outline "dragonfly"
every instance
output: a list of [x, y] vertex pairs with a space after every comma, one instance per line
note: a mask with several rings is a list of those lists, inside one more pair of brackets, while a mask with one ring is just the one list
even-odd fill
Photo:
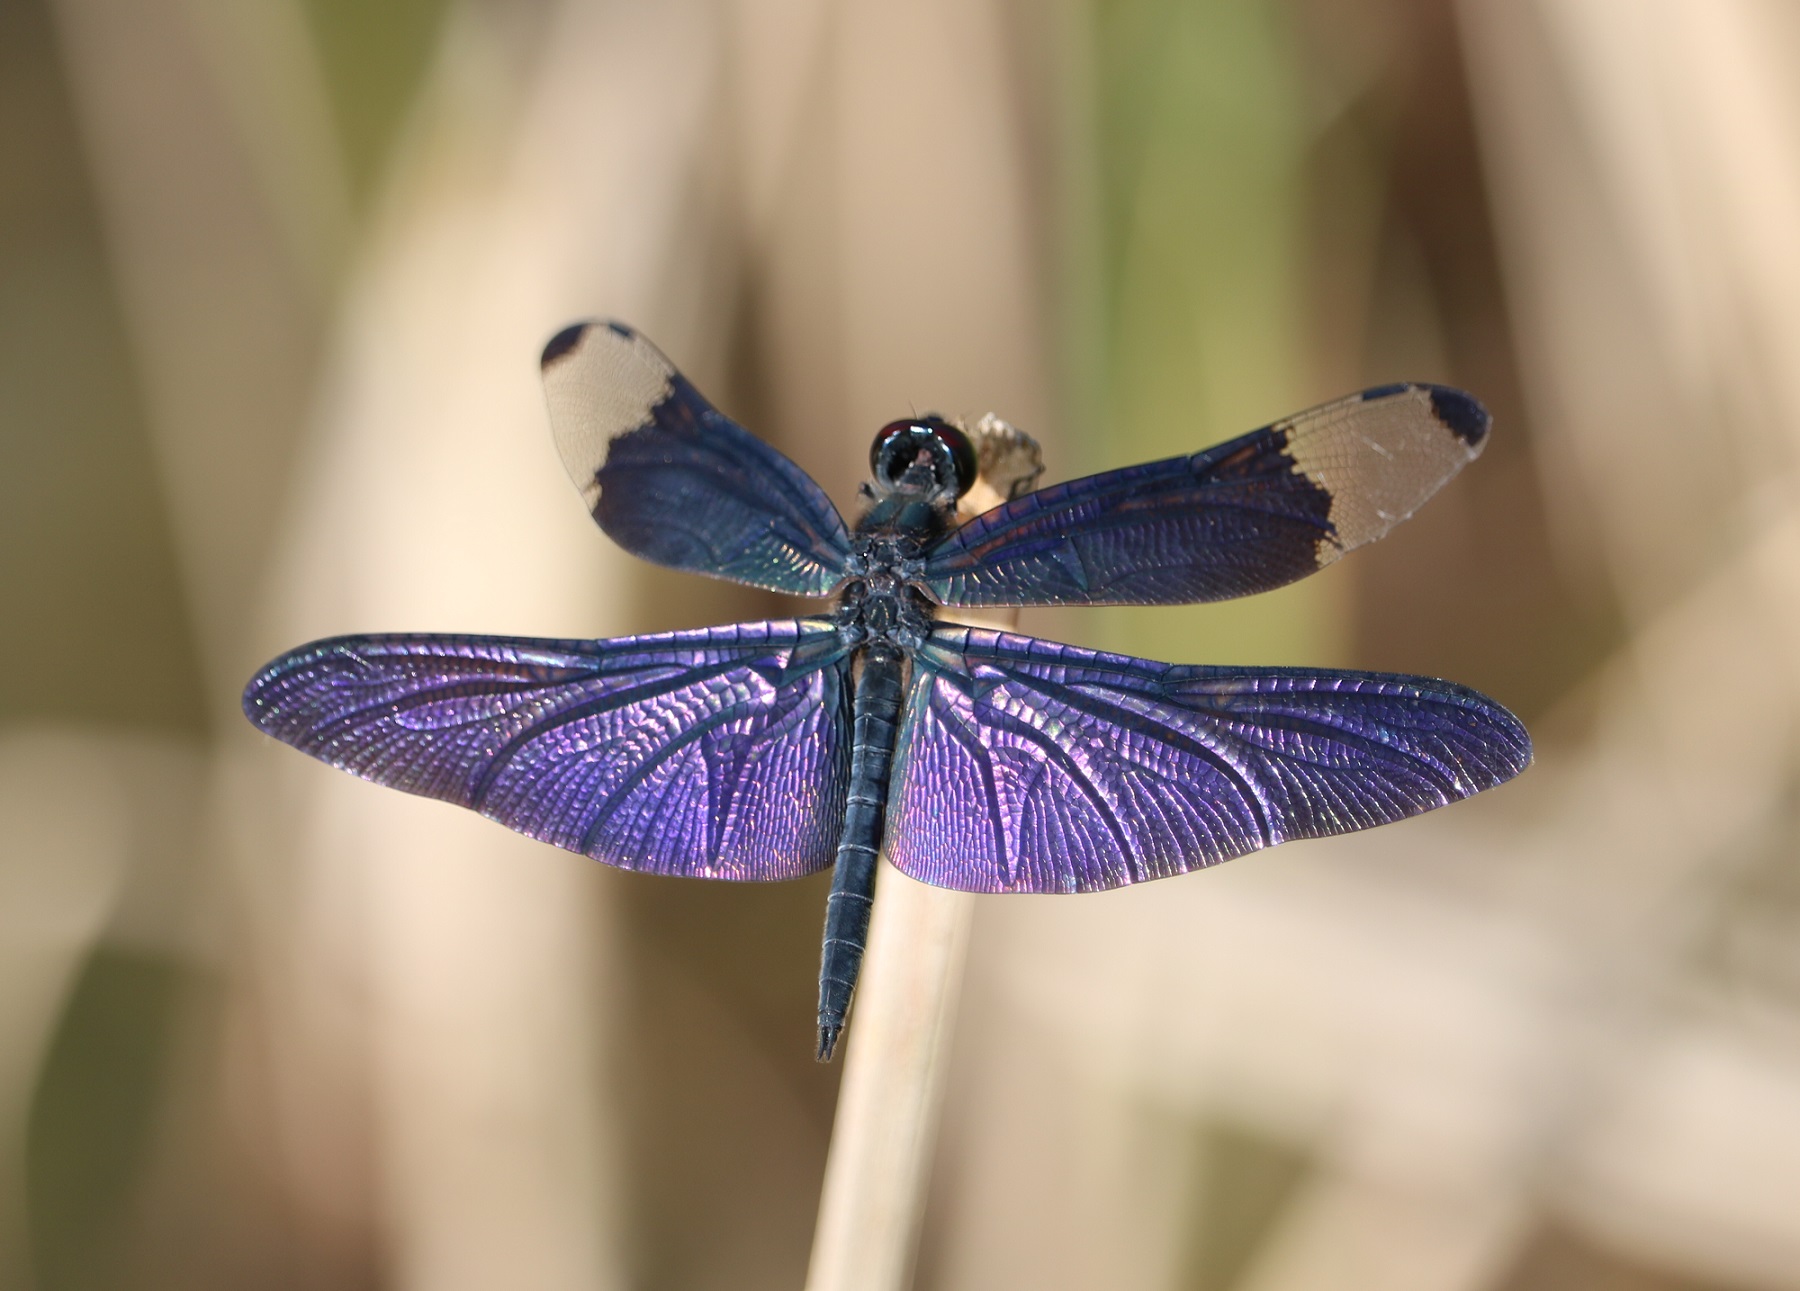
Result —
[[978, 479], [981, 449], [961, 425], [935, 413], [893, 421], [874, 436], [860, 519], [850, 526], [819, 485], [787, 457], [717, 410], [634, 328], [604, 319], [566, 327], [541, 352], [553, 437], [598, 527], [629, 552], [661, 565], [836, 605], [813, 616], [590, 641], [440, 634], [345, 635], [299, 647], [262, 668], [244, 690], [243, 711], [262, 732], [366, 780], [468, 807], [521, 833], [631, 871], [738, 881], [787, 881], [831, 867], [819, 986], [817, 1058], [830, 1061], [846, 1024], [869, 927], [878, 856], [925, 884], [978, 893], [1084, 893], [1179, 875], [1282, 842], [1364, 830], [1450, 804], [1513, 778], [1532, 760], [1526, 728], [1502, 705], [1455, 682], [1361, 671], [1162, 663], [945, 621], [939, 608], [1183, 604], [1244, 596], [1289, 584], [1388, 532], [1482, 451], [1492, 420], [1475, 398], [1443, 385], [1397, 384], [1366, 390], [1200, 451], [1025, 492], [958, 524], [956, 506]]

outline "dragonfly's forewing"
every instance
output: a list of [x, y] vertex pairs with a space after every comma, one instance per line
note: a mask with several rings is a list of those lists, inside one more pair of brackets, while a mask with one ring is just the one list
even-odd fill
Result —
[[572, 325], [550, 340], [542, 355], [543, 377], [555, 441], [567, 469], [601, 528], [625, 549], [655, 563], [796, 595], [824, 596], [842, 581], [850, 544], [843, 520], [823, 490], [789, 459], [713, 408], [652, 344], [624, 323], [598, 321]]
[[266, 666], [245, 689], [244, 710], [257, 727], [316, 758], [381, 784], [469, 807], [520, 832], [624, 868], [665, 874], [743, 880], [791, 879], [829, 866], [842, 822], [849, 769], [849, 659], [831, 623], [800, 619], [608, 640], [579, 641], [443, 635], [345, 636], [301, 647]]
[[1371, 673], [1169, 665], [984, 630], [942, 626], [919, 654], [896, 755], [888, 834], [890, 859], [903, 873], [938, 886], [985, 892], [1074, 892], [1100, 890], [1186, 872], [1283, 841], [1350, 832], [1420, 814], [1511, 779], [1531, 761], [1530, 741], [1518, 719], [1492, 700], [1452, 682]]
[[1400, 385], [1371, 390], [1295, 416], [1197, 454], [1116, 470], [1040, 490], [989, 511], [947, 536], [928, 554], [922, 582], [945, 605], [1172, 604], [1228, 599], [1284, 586], [1389, 531], [1479, 453], [1488, 435], [1489, 416], [1472, 397], [1444, 386]]

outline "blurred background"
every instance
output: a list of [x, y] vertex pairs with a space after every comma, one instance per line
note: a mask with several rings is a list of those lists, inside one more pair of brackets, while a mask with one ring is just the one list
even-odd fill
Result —
[[756, 890], [615, 873], [440, 805], [372, 789], [257, 737], [236, 711], [243, 681], [275, 652], [324, 634], [410, 628], [597, 637], [793, 612], [770, 597], [636, 565], [594, 531], [551, 448], [535, 374], [538, 346], [567, 320], [604, 312], [644, 328], [717, 403], [793, 456], [849, 508], [873, 428], [911, 410], [1000, 414], [1045, 442], [1051, 480], [1197, 448], [1366, 384], [1422, 378], [1473, 389], [1497, 415], [1487, 455], [1388, 540], [1287, 591], [1221, 607], [1027, 614], [1028, 632], [1178, 661], [1354, 666], [1455, 677], [1513, 706], [1539, 741], [1524, 779], [1464, 806], [1361, 836], [1296, 845], [1142, 891], [979, 902], [918, 1273], [920, 1288], [1166, 1288], [1172, 1291], [1744, 1291], [1800, 1285], [1800, 8], [1777, 0], [393, 0], [7, 0], [0, 15], [0, 1288], [789, 1288], [802, 1281], [839, 1071], [810, 1060], [824, 878]]

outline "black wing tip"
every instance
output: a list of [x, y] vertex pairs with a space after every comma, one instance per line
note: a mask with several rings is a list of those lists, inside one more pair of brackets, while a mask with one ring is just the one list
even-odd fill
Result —
[[1359, 397], [1362, 402], [1378, 401], [1422, 389], [1428, 396], [1433, 414], [1442, 425], [1470, 448], [1478, 450], [1484, 443], [1491, 427], [1492, 419], [1487, 409], [1473, 396], [1457, 388], [1427, 383], [1398, 382], [1362, 390]]
[[1437, 385], [1424, 385], [1424, 389], [1428, 392], [1433, 412], [1439, 422], [1472, 449], [1479, 449], [1485, 442], [1491, 428], [1492, 418], [1487, 409], [1473, 396], [1456, 388]]
[[540, 360], [540, 368], [547, 370], [557, 361], [577, 348], [586, 332], [593, 324], [589, 322], [579, 322], [570, 325], [557, 332], [544, 346]]
[[630, 341], [639, 339], [639, 333], [628, 325], [612, 319], [590, 319], [570, 324], [559, 331], [545, 344], [540, 359], [540, 368], [546, 370], [559, 360], [578, 348], [585, 336], [594, 328], [604, 328], [624, 340]]

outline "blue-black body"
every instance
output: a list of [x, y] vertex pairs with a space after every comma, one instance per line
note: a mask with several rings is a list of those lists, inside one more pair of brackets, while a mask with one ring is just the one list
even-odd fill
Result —
[[872, 909], [877, 861], [882, 846], [892, 762], [903, 703], [906, 659], [928, 640], [935, 609], [916, 583], [924, 551], [949, 528], [957, 495], [954, 483], [942, 485], [929, 469], [914, 469], [890, 487], [878, 479], [874, 503], [857, 526], [849, 568], [854, 576], [842, 595], [836, 619], [845, 644], [862, 652], [853, 708], [854, 739], [844, 824], [834, 863], [821, 958], [818, 1017], [818, 1057], [828, 1061], [842, 1031], [863, 958]]
[[872, 913], [877, 862], [882, 844], [892, 758], [897, 735], [903, 695], [904, 655], [889, 642], [878, 642], [865, 651], [854, 701], [854, 741], [844, 823], [835, 858], [821, 953], [818, 1013], [818, 1057], [829, 1060], [841, 1033], [860, 971]]
[[974, 892], [1084, 893], [1189, 872], [1262, 847], [1387, 824], [1467, 797], [1518, 775], [1532, 758], [1526, 730], [1502, 705], [1453, 682], [1367, 672], [1161, 663], [940, 622], [938, 606], [1176, 604], [1246, 595], [1292, 582], [1387, 532], [1482, 450], [1490, 420], [1472, 397], [1440, 385], [1389, 385], [1351, 396], [1192, 454], [1104, 473], [1013, 497], [958, 525], [955, 509], [995, 446], [933, 416], [891, 423], [875, 437], [867, 509], [852, 532], [822, 490], [796, 465], [713, 408], [650, 343], [621, 323], [566, 328], [543, 351], [544, 380], [558, 447], [595, 520], [616, 542], [645, 559], [797, 596], [836, 599], [831, 615], [596, 641], [419, 634], [344, 637], [308, 644], [271, 662], [245, 688], [244, 712], [261, 729], [328, 763], [379, 783], [463, 805], [529, 835], [626, 869], [668, 875], [768, 882], [833, 868], [820, 975], [818, 1056], [829, 1058], [844, 1027], [868, 931], [878, 857], [922, 882]]

